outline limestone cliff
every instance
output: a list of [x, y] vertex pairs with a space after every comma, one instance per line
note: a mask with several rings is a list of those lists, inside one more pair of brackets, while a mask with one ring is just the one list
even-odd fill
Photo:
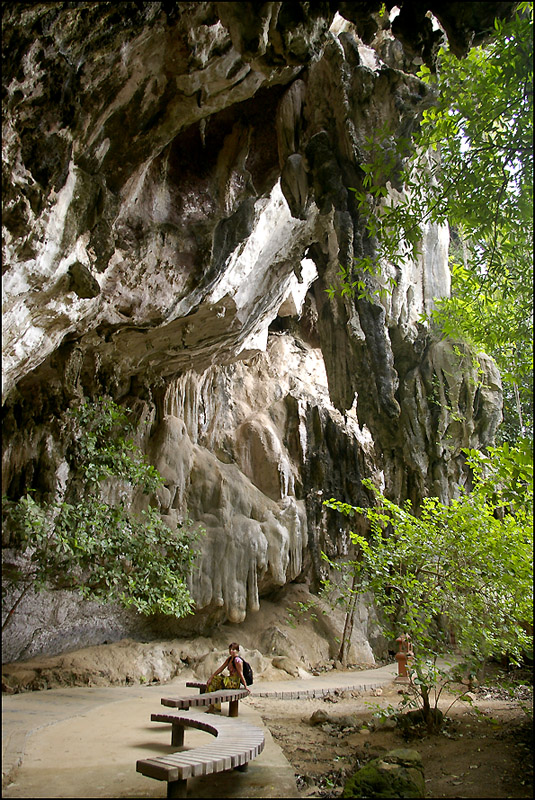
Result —
[[[485, 33], [496, 14], [508, 15], [514, 3], [447, 3], [429, 0], [385, 6], [380, 3], [4, 3], [3, 254], [3, 489], [13, 498], [30, 488], [54, 494], [65, 465], [57, 420], [72, 401], [105, 393], [138, 413], [141, 445], [167, 481], [158, 498], [161, 512], [172, 525], [187, 512], [207, 530], [192, 587], [199, 612], [193, 625], [241, 621], [264, 597], [293, 580], [310, 580], [316, 588], [322, 571], [320, 549], [343, 553], [348, 535], [320, 506], [323, 495], [366, 503], [360, 480], [373, 475], [392, 498], [450, 497], [465, 479], [461, 448], [490, 442], [500, 418], [500, 378], [490, 359], [480, 359], [481, 376], [468, 353], [436, 339], [419, 319], [449, 287], [446, 228], [426, 229], [422, 257], [396, 273], [397, 287], [383, 302], [326, 295], [340, 265], [373, 251], [350, 188], [362, 186], [365, 140], [387, 122], [396, 137], [409, 136], [432, 97], [416, 76], [419, 63], [431, 65], [444, 34], [460, 56]], [[110, 610], [98, 614], [58, 594], [31, 599], [5, 644], [8, 659], [98, 642], [140, 629], [139, 619]]]

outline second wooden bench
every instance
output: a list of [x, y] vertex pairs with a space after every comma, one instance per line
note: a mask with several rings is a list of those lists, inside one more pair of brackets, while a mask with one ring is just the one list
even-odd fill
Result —
[[175, 698], [162, 698], [161, 702], [163, 706], [180, 709], [188, 709], [191, 707], [199, 707], [212, 705], [216, 703], [229, 703], [228, 717], [237, 717], [239, 709], [239, 700], [250, 695], [245, 689], [225, 689], [213, 692], [204, 692], [196, 696], [187, 696]]
[[232, 769], [246, 769], [249, 762], [261, 753], [265, 744], [264, 731], [250, 724], [225, 717], [214, 717], [189, 711], [181, 714], [161, 713], [151, 715], [152, 721], [172, 724], [172, 746], [183, 747], [185, 727], [197, 728], [218, 737], [215, 742], [189, 750], [137, 761], [136, 770], [145, 776], [168, 782], [167, 798], [186, 798], [188, 778], [211, 774]]

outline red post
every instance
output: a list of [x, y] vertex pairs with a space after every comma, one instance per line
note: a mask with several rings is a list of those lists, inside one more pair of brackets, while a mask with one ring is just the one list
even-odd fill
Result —
[[413, 653], [409, 636], [403, 634], [395, 640], [398, 642], [398, 651], [395, 655], [395, 658], [398, 664], [398, 675], [395, 679], [395, 682], [400, 683], [409, 683], [409, 678], [407, 668], [408, 663], [413, 654]]

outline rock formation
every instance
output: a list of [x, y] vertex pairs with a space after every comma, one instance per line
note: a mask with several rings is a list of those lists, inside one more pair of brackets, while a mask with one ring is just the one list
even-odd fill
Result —
[[[322, 496], [367, 503], [360, 479], [372, 475], [392, 498], [450, 497], [465, 480], [461, 448], [490, 442], [501, 417], [500, 378], [491, 360], [437, 339], [420, 319], [449, 288], [446, 228], [427, 227], [421, 256], [396, 272], [397, 287], [382, 301], [327, 295], [340, 267], [374, 251], [350, 188], [362, 186], [366, 138], [388, 123], [392, 146], [399, 136], [411, 137], [421, 111], [434, 99], [415, 74], [421, 62], [431, 66], [444, 31], [460, 57], [485, 34], [495, 15], [510, 14], [514, 3], [450, 3], [433, 0], [383, 8], [381, 3], [4, 3], [4, 66], [3, 488], [12, 499], [31, 488], [50, 497], [67, 477], [58, 420], [71, 403], [106, 393], [138, 414], [140, 444], [167, 481], [157, 498], [161, 512], [172, 525], [187, 513], [206, 528], [200, 560], [191, 583], [199, 614], [179, 631], [223, 620], [240, 623], [269, 594], [290, 582], [308, 580], [317, 589], [322, 574], [321, 549], [341, 554], [347, 546], [347, 532], [334, 514], [321, 508]], [[5, 644], [10, 659], [118, 638], [136, 629], [140, 621], [114, 610], [98, 614], [61, 593], [30, 598]], [[387, 265], [369, 288], [384, 285], [392, 271]]]
[[343, 790], [342, 797], [346, 798], [364, 798], [372, 796], [422, 798], [426, 796], [424, 770], [420, 753], [416, 750], [405, 748], [399, 748], [388, 752], [380, 758], [374, 758], [362, 767], [347, 780]]

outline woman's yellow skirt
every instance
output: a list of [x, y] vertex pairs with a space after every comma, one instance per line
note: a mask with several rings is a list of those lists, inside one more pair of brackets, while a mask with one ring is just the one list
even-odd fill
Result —
[[[236, 689], [240, 687], [240, 679], [239, 675], [225, 676], [217, 674], [207, 686], [206, 690], [207, 692], [218, 691], [224, 689]], [[221, 703], [215, 703], [208, 708], [210, 710], [221, 711]]]

